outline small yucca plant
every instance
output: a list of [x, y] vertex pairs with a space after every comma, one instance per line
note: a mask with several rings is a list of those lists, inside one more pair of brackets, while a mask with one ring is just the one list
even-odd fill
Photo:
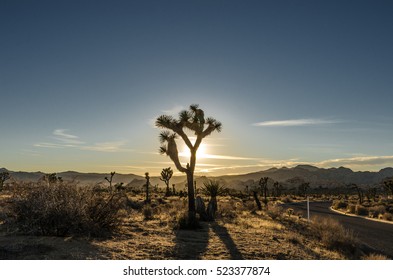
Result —
[[224, 195], [228, 193], [228, 191], [225, 187], [221, 185], [219, 181], [214, 180], [210, 180], [204, 183], [204, 187], [202, 187], [202, 193], [206, 195], [210, 196], [210, 200], [208, 204], [207, 211], [207, 220], [211, 221], [215, 220], [216, 213], [218, 208], [217, 202], [217, 198], [216, 197], [220, 195]]
[[206, 182], [204, 182], [204, 187], [202, 187], [202, 193], [211, 197], [212, 198], [214, 198], [218, 196], [227, 194], [228, 191], [219, 181], [215, 180], [210, 180]]

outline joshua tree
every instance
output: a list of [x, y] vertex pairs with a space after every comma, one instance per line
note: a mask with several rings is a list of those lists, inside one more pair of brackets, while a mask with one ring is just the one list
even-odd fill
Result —
[[[304, 180], [303, 178], [299, 177], [295, 177], [288, 179], [286, 182], [298, 189], [298, 195], [305, 195], [307, 190], [309, 187], [309, 183]], [[296, 186], [297, 184], [297, 188]]]
[[359, 204], [362, 204], [363, 202], [364, 193], [363, 190], [356, 184], [352, 183], [348, 185], [350, 186], [348, 187], [352, 187], [351, 188], [356, 190], [358, 195]]
[[169, 168], [164, 168], [161, 173], [161, 177], [160, 180], [164, 182], [166, 185], [166, 194], [164, 195], [169, 196], [171, 193], [169, 186], [169, 183], [171, 178], [173, 174], [173, 169], [172, 171], [171, 167], [167, 167]]
[[[162, 115], [158, 117], [155, 124], [159, 128], [165, 130], [160, 133], [160, 141], [162, 145], [160, 148], [160, 153], [169, 156], [179, 171], [186, 174], [187, 178], [188, 198], [188, 216], [190, 222], [196, 219], [195, 209], [195, 196], [193, 183], [194, 179], [194, 174], [196, 163], [196, 153], [203, 139], [215, 131], [220, 132], [222, 127], [222, 124], [213, 118], [210, 117], [205, 119], [203, 110], [199, 109], [199, 105], [191, 105], [188, 110], [184, 110], [179, 113], [179, 118], [177, 119], [167, 115]], [[176, 141], [179, 136], [182, 139], [190, 151], [190, 158], [185, 167], [180, 163]], [[197, 138], [193, 144], [184, 129], [190, 130]]]
[[4, 182], [9, 179], [11, 178], [9, 172], [1, 172], [0, 175], [0, 191], [2, 191], [3, 190]]
[[258, 209], [258, 210], [262, 210], [262, 206], [258, 198], [257, 192], [255, 191], [253, 191], [253, 196], [257, 205]]
[[268, 183], [269, 177], [262, 177], [259, 181], [259, 186], [260, 184], [261, 191], [264, 197], [264, 201], [263, 201], [266, 206], [267, 204], [268, 187]]
[[376, 201], [377, 189], [377, 187], [368, 187], [365, 194], [369, 203], [371, 200], [372, 198], [375, 202]]
[[111, 172], [110, 175], [109, 179], [108, 177], [105, 177], [105, 180], [108, 181], [109, 185], [109, 189], [112, 193], [112, 181], [115, 174], [115, 172]]
[[177, 195], [176, 194], [175, 184], [172, 184], [172, 189], [173, 195]]
[[275, 183], [274, 181], [273, 188], [273, 196], [278, 197], [280, 197], [282, 192], [283, 187], [277, 180]]
[[63, 182], [63, 181], [62, 177], [58, 177], [56, 173], [49, 173], [51, 174], [46, 174], [39, 180], [41, 180], [47, 183], [48, 186], [51, 186], [55, 184]]
[[145, 174], [146, 182], [146, 186], [145, 184], [146, 190], [146, 196], [145, 203], [150, 203], [149, 191], [150, 179], [149, 174], [147, 171]]
[[301, 183], [298, 187], [298, 194], [301, 196], [305, 196], [307, 192], [307, 191], [310, 187], [310, 183], [308, 182], [305, 182]]
[[383, 182], [384, 183], [384, 187], [388, 193], [391, 193], [389, 194], [393, 195], [393, 178], [389, 179], [388, 179]]

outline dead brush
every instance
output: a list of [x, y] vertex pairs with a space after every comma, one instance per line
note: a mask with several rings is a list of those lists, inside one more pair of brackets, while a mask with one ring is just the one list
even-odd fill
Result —
[[311, 233], [319, 239], [328, 249], [333, 250], [338, 250], [347, 253], [353, 254], [355, 251], [357, 240], [354, 235], [353, 232], [346, 229], [337, 221], [331, 218], [325, 218], [315, 217], [310, 225]]
[[275, 205], [271, 205], [268, 207], [268, 211], [267, 209], [266, 214], [274, 220], [278, 220], [283, 217], [284, 211], [281, 206]]
[[238, 212], [241, 208], [242, 207], [240, 203], [232, 203], [229, 201], [228, 201], [224, 203], [221, 203], [220, 207], [218, 210], [217, 215], [217, 219], [220, 219], [226, 221], [224, 222], [229, 222], [234, 220], [238, 215]]
[[89, 189], [82, 189], [72, 185], [63, 184], [53, 185], [54, 186], [38, 185], [28, 189], [24, 189], [19, 193], [15, 193], [13, 197], [12, 210], [15, 225], [19, 231], [26, 233], [41, 235], [53, 235], [57, 236], [76, 235], [99, 236], [110, 234], [113, 230], [117, 229], [121, 221], [121, 214], [120, 209], [124, 208], [125, 200], [123, 196], [116, 193], [110, 194], [93, 192]]

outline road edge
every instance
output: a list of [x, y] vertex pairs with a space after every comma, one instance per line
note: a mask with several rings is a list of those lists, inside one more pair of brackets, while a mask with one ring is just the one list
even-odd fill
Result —
[[371, 218], [363, 216], [353, 214], [344, 212], [333, 208], [334, 207], [330, 206], [329, 209], [334, 212], [344, 215], [354, 217], [356, 217], [372, 221], [384, 223], [391, 224], [393, 224], [393, 221], [381, 220], [382, 219]]

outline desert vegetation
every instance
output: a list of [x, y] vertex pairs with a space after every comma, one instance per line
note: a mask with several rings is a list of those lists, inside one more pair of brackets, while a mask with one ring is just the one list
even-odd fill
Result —
[[348, 199], [337, 199], [333, 201], [332, 208], [341, 211], [345, 213], [358, 215], [376, 219], [389, 221], [393, 221], [393, 199], [381, 198], [377, 199], [374, 201], [366, 201], [361, 203], [355, 198], [350, 196]]
[[204, 203], [205, 217], [197, 210], [194, 224], [190, 225], [188, 213], [188, 197], [173, 195], [167, 196], [167, 188], [153, 189], [149, 193], [150, 201], [146, 200], [146, 188], [141, 188], [139, 192], [128, 190], [112, 190], [108, 182], [107, 188], [81, 187], [69, 182], [57, 181], [48, 185], [43, 182], [6, 185], [0, 197], [0, 232], [3, 241], [0, 241], [0, 258], [25, 259], [84, 259], [88, 258], [99, 259], [362, 259], [387, 259], [382, 254], [360, 250], [355, 235], [333, 220], [315, 220], [311, 224], [295, 212], [281, 208], [282, 201], [293, 200], [300, 198], [295, 196], [268, 197], [268, 205], [259, 210], [252, 194], [247, 195], [225, 188], [220, 182], [207, 180], [195, 200]]
[[348, 186], [357, 191], [356, 194], [340, 196], [336, 199], [333, 199], [332, 208], [349, 214], [353, 214], [386, 221], [393, 221], [393, 200], [391, 196], [392, 179], [389, 178], [380, 183], [384, 187], [361, 187], [355, 184], [351, 184]]

